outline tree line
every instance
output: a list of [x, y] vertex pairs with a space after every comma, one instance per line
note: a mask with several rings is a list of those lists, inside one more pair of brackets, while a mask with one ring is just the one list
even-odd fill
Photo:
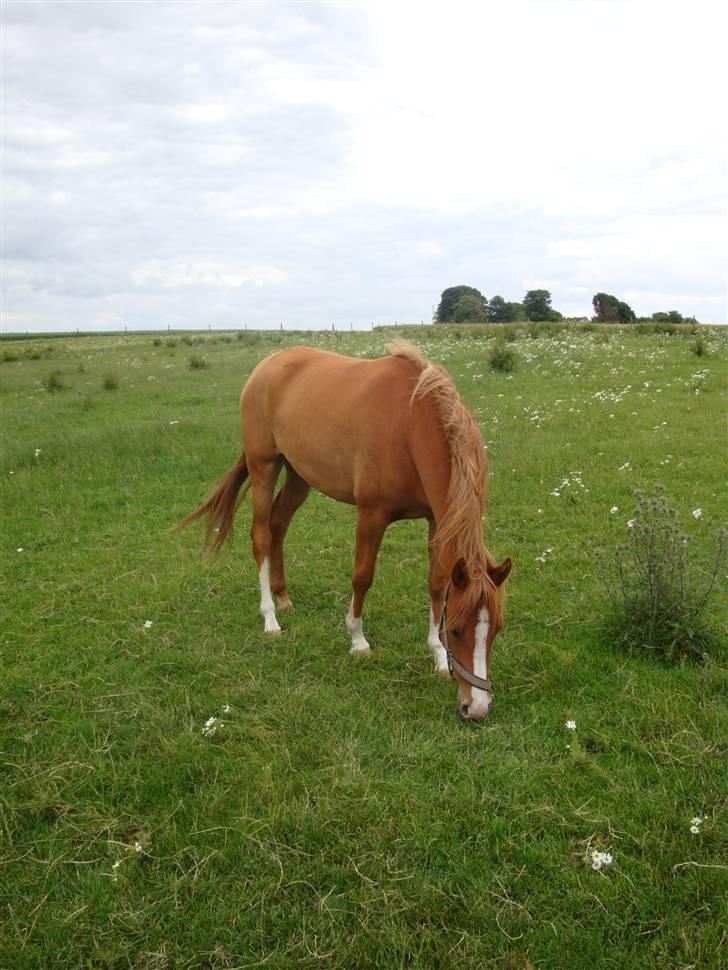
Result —
[[[433, 319], [434, 323], [509, 323], [523, 321], [538, 322], [563, 320], [563, 314], [552, 307], [551, 292], [545, 289], [528, 290], [521, 302], [506, 301], [500, 294], [487, 299], [477, 288], [465, 285], [450, 286], [443, 291]], [[631, 307], [625, 302], [610, 294], [600, 292], [593, 295], [592, 304], [594, 312], [593, 321], [605, 323], [633, 323], [638, 319]], [[653, 313], [648, 319], [657, 322], [686, 323], [697, 323], [696, 317], [684, 317], [678, 310]]]

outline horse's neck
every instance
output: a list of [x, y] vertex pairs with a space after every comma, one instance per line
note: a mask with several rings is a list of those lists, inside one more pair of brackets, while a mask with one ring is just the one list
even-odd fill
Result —
[[[449, 499], [449, 491], [451, 475], [456, 473], [451, 460], [450, 450], [443, 436], [434, 436], [428, 441], [423, 458], [415, 461], [422, 486], [432, 513], [435, 527], [434, 534], [436, 541], [439, 528], [443, 526], [447, 530], [453, 519], [453, 515], [461, 510], [453, 508]], [[467, 552], [482, 548], [482, 516], [478, 510], [474, 508], [464, 524], [465, 528], [459, 531], [453, 540], [445, 542], [439, 550], [439, 557], [443, 568], [449, 571], [462, 555], [467, 559], [472, 558]]]

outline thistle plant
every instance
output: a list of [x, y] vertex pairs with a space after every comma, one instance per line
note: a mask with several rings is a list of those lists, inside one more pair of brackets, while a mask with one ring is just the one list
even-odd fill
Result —
[[611, 600], [612, 610], [609, 631], [612, 638], [634, 648], [651, 650], [668, 660], [700, 657], [708, 650], [711, 639], [706, 617], [706, 605], [714, 587], [728, 548], [728, 532], [720, 528], [717, 538], [717, 548], [712, 568], [703, 572], [707, 577], [700, 586], [689, 555], [690, 537], [679, 527], [677, 511], [669, 506], [660, 486], [656, 495], [650, 498], [636, 491], [637, 505], [627, 525], [626, 541], [617, 545], [613, 558], [601, 560], [601, 574]]
[[495, 371], [512, 372], [517, 367], [517, 356], [516, 352], [505, 344], [505, 339], [501, 337], [492, 347], [488, 356], [488, 363], [491, 370]]

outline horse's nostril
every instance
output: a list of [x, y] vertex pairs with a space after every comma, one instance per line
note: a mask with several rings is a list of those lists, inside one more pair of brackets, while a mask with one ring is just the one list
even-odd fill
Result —
[[461, 716], [466, 717], [468, 716], [469, 709], [469, 705], [466, 703], [464, 703], [460, 705], [460, 712]]

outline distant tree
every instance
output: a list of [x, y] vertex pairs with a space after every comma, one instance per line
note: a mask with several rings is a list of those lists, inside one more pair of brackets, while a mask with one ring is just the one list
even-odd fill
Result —
[[487, 299], [475, 288], [465, 285], [459, 285], [447, 288], [442, 292], [441, 299], [435, 314], [435, 322], [440, 323], [452, 322], [455, 318], [455, 308], [461, 298], [468, 296], [475, 298], [478, 302], [479, 309], [478, 313], [483, 315], [477, 318], [484, 321], [487, 308]]
[[551, 319], [551, 293], [545, 289], [529, 290], [524, 297], [523, 304], [527, 320], [532, 321], [545, 321]]
[[495, 295], [489, 300], [487, 314], [488, 321], [495, 323], [506, 323], [512, 321], [512, 315], [511, 304], [507, 303], [501, 295]]
[[636, 316], [634, 312], [628, 304], [609, 294], [601, 292], [594, 295], [592, 303], [594, 308], [595, 314], [594, 318], [596, 322], [617, 323], [630, 323], [636, 321]]
[[523, 303], [517, 302], [507, 302], [507, 305], [510, 315], [511, 313], [510, 322], [514, 322], [525, 321], [527, 318], [525, 309]]
[[675, 310], [665, 312], [657, 312], [652, 314], [652, 319], [656, 322], [662, 322], [681, 323], [686, 322], [681, 313]]
[[465, 294], [459, 298], [454, 308], [453, 319], [455, 323], [476, 322], [485, 322], [487, 318], [486, 311], [482, 300], [471, 294]]

